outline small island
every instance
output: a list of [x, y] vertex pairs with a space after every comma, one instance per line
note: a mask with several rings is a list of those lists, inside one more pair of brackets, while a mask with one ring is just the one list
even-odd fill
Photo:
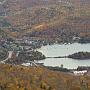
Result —
[[75, 53], [73, 54], [68, 56], [68, 58], [77, 59], [81, 60], [90, 59], [90, 52], [77, 52], [79, 53]]

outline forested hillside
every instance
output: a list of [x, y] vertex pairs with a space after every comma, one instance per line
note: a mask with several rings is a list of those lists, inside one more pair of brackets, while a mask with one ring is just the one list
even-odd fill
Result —
[[68, 38], [69, 39], [73, 37], [74, 36], [85, 37], [89, 37], [90, 39], [90, 1], [88, 0], [52, 0], [6, 0], [3, 2], [1, 2], [0, 7], [0, 26], [2, 31], [9, 37], [17, 38], [18, 37], [22, 37], [23, 35], [27, 35], [31, 37], [44, 37], [44, 38], [48, 37], [55, 38], [61, 40]]
[[90, 90], [90, 77], [86, 76], [79, 76], [81, 77], [72, 76], [72, 75], [60, 72], [57, 72], [51, 71], [42, 67], [30, 67], [16, 66], [5, 64], [7, 65], [1, 64], [0, 65], [0, 89], [3, 90]]

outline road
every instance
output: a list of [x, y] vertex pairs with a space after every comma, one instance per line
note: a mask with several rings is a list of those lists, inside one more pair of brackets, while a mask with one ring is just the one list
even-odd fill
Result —
[[6, 61], [12, 57], [13, 51], [8, 51], [8, 56], [5, 60], [1, 61], [1, 63], [5, 63]]

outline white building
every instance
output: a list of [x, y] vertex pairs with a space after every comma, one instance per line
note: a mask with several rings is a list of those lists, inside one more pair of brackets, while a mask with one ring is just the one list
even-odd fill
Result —
[[87, 72], [87, 70], [82, 70], [84, 71], [73, 71], [73, 74], [77, 76], [82, 76], [86, 74]]

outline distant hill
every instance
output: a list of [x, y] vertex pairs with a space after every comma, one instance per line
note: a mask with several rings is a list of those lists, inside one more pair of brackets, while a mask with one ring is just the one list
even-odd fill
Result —
[[9, 36], [16, 38], [18, 37], [22, 37], [23, 35], [27, 35], [37, 37], [50, 37], [62, 39], [63, 37], [67, 38], [69, 35], [71, 39], [72, 35], [78, 36], [82, 37], [83, 36], [87, 37], [86, 36], [90, 37], [90, 0], [6, 0], [4, 4], [2, 5], [0, 5], [1, 9], [0, 7], [0, 20], [3, 19], [4, 19], [5, 22], [0, 21], [0, 25], [2, 30]]

